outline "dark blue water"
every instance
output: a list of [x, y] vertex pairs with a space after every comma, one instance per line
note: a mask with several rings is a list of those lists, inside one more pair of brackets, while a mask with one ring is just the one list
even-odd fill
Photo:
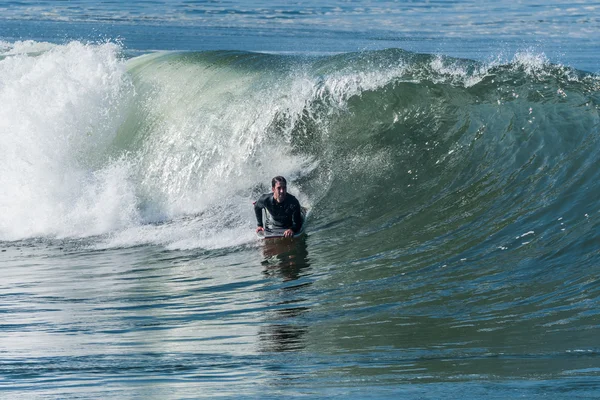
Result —
[[[343, 2], [290, 4], [286, 2], [6, 2], [0, 9], [0, 269], [0, 398], [345, 398], [594, 399], [600, 394], [599, 282], [599, 151], [598, 4], [587, 2], [515, 4], [511, 2]], [[288, 177], [290, 191], [310, 210], [305, 237], [266, 244], [255, 239], [252, 204], [278, 174]]]
[[6, 3], [3, 9], [0, 38], [10, 42], [29, 39], [62, 43], [69, 40], [120, 40], [130, 52], [154, 50], [238, 50], [292, 52], [342, 52], [396, 48], [419, 52], [483, 60], [497, 59], [510, 60], [516, 52], [528, 50], [544, 54], [554, 61], [592, 72], [598, 72], [598, 47], [597, 32], [600, 27], [598, 3], [586, 1], [528, 2], [516, 5], [509, 1], [482, 1], [399, 2], [395, 1], [359, 2], [336, 1], [327, 3], [305, 2], [294, 4], [288, 2], [184, 1], [119, 2], [79, 0], [65, 5], [46, 1]]

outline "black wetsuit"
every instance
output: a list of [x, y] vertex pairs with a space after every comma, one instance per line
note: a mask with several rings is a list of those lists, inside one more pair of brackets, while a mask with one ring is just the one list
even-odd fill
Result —
[[[254, 206], [257, 221], [257, 225], [266, 229], [292, 229], [293, 233], [298, 233], [302, 228], [302, 219], [300, 203], [293, 195], [287, 193], [283, 202], [279, 203], [275, 200], [272, 192], [261, 196]], [[262, 211], [264, 208], [267, 212], [267, 226], [263, 226], [263, 220]]]

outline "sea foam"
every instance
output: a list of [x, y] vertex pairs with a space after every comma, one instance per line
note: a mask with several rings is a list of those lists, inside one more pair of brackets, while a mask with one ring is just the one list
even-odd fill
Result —
[[[0, 130], [2, 144], [0, 151], [0, 185], [3, 189], [0, 199], [0, 207], [3, 211], [0, 221], [0, 239], [8, 240], [34, 236], [71, 236], [95, 234], [131, 223], [136, 217], [131, 207], [125, 169], [112, 165], [106, 169], [104, 156], [116, 134], [124, 110], [133, 93], [133, 88], [125, 72], [125, 65], [119, 56], [119, 47], [110, 43], [96, 45], [72, 42], [61, 46], [22, 44], [15, 45], [5, 51], [5, 58], [0, 61]], [[31, 50], [44, 52], [30, 55]], [[113, 204], [122, 200], [125, 204]]]

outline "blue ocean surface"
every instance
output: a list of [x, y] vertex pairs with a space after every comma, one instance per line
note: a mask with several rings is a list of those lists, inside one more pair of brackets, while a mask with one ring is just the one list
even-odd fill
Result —
[[[600, 397], [600, 150], [600, 1], [335, 1], [7, 1], [0, 8], [0, 399], [175, 399], [210, 398], [595, 399]], [[252, 204], [278, 175], [286, 176], [289, 190], [309, 209], [304, 237], [258, 241]]]

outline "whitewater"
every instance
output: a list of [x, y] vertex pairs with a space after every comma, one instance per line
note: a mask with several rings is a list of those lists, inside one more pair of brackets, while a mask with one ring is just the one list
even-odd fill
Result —
[[[496, 14], [484, 24], [486, 7], [459, 1], [437, 6], [401, 3], [309, 5], [177, 2], [121, 5], [76, 1], [67, 9], [42, 0], [27, 8], [17, 3], [1, 8], [0, 49], [0, 397], [31, 399], [70, 398], [336, 398], [596, 398], [600, 392], [599, 287], [600, 189], [600, 82], [594, 48], [598, 5], [577, 2], [494, 6]], [[256, 239], [253, 201], [269, 190], [272, 176], [286, 176], [289, 189], [309, 211], [305, 237], [269, 246]], [[536, 26], [534, 46], [518, 35], [527, 24]]]

